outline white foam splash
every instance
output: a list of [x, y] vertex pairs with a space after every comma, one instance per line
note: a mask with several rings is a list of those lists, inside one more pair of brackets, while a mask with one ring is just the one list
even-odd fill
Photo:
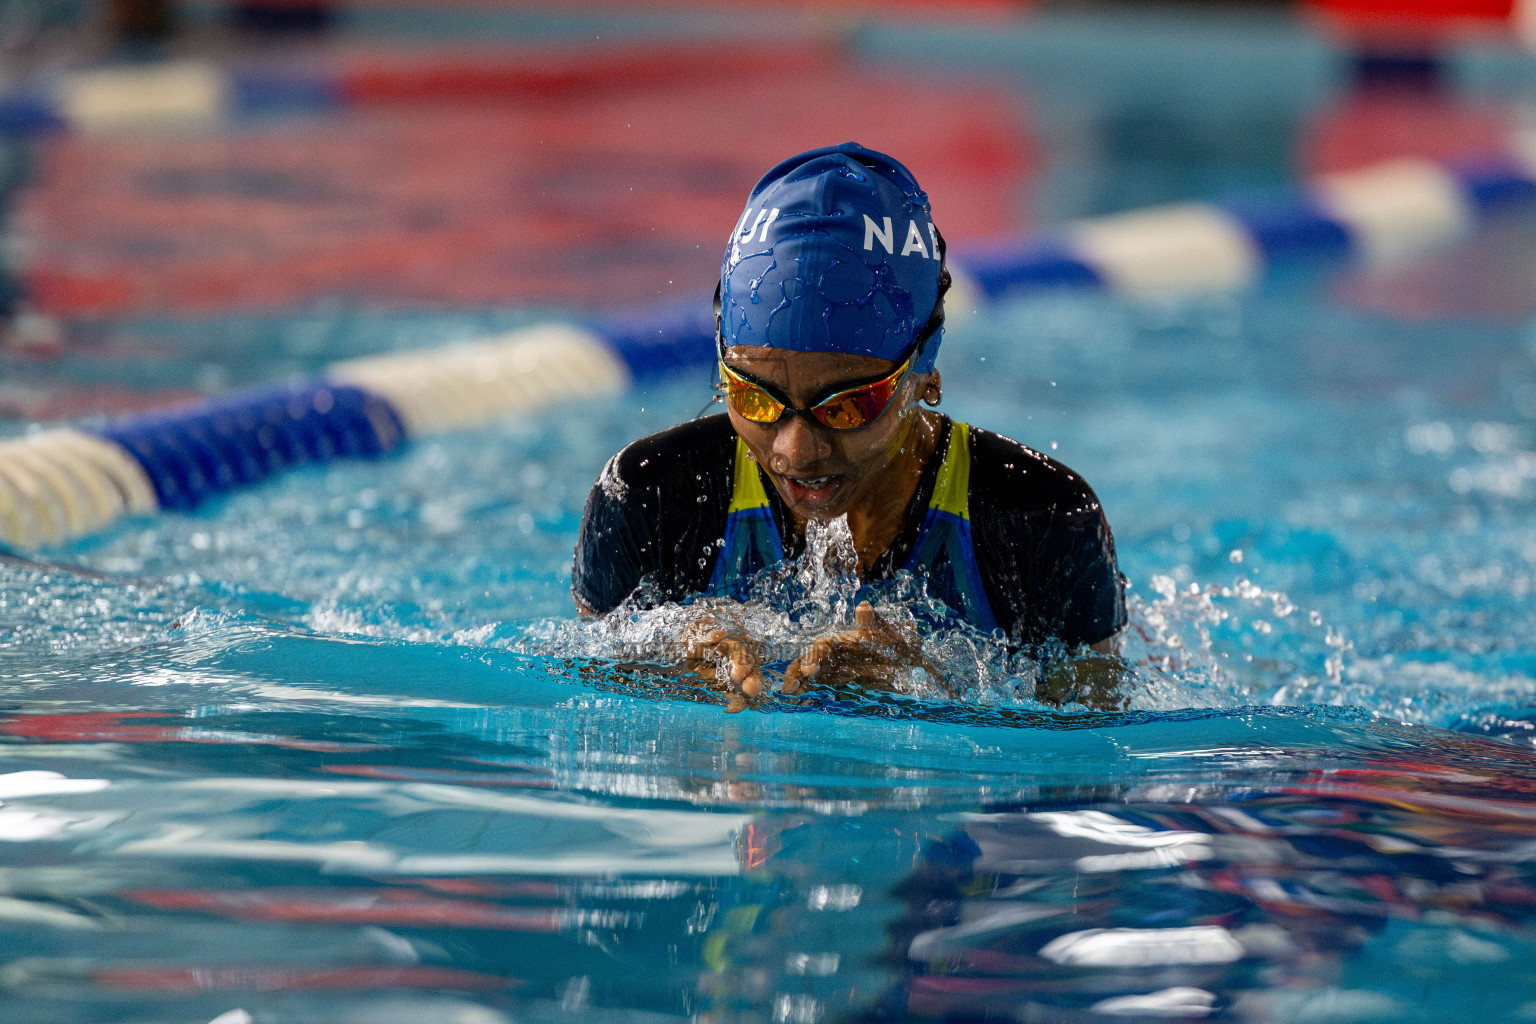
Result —
[[[943, 604], [928, 596], [924, 582], [906, 573], [870, 589], [863, 586], [858, 574], [858, 558], [846, 517], [807, 524], [804, 553], [761, 572], [752, 582], [746, 601], [700, 598], [686, 604], [658, 603], [643, 591], [612, 613], [590, 620], [545, 624], [530, 630], [513, 647], [517, 652], [549, 657], [571, 657], [666, 666], [679, 664], [691, 640], [716, 627], [749, 640], [762, 663], [779, 672], [827, 632], [854, 628], [858, 604], [868, 599], [876, 614], [902, 634], [916, 638], [921, 657], [888, 681], [894, 692], [923, 699], [946, 700], [961, 698], [984, 704], [1032, 703], [1035, 673], [1033, 665], [1014, 658], [1003, 640], [962, 625], [932, 626], [946, 614]], [[722, 663], [716, 670], [723, 681], [726, 668]]]
[[1169, 575], [1152, 576], [1153, 599], [1129, 596], [1130, 625], [1123, 635], [1122, 655], [1137, 668], [1138, 681], [1131, 694], [1131, 707], [1145, 710], [1271, 704], [1343, 703], [1345, 655], [1352, 647], [1342, 632], [1327, 624], [1319, 612], [1299, 609], [1284, 592], [1267, 590], [1241, 576], [1230, 585], [1179, 584]]

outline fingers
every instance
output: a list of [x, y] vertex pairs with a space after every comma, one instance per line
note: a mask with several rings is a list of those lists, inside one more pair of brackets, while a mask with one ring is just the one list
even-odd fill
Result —
[[824, 640], [819, 640], [812, 643], [799, 660], [801, 674], [806, 677], [813, 677], [821, 672], [823, 667], [823, 661], [827, 659], [831, 652], [831, 644]]
[[762, 692], [764, 684], [756, 655], [739, 641], [728, 641], [719, 648], [728, 661], [728, 675], [731, 683], [739, 688], [740, 692], [749, 697], [755, 697]]
[[720, 651], [728, 666], [728, 674], [731, 682], [740, 685], [756, 668], [756, 662], [738, 641], [721, 645]]
[[801, 673], [805, 676], [814, 676], [820, 672], [822, 667], [822, 661], [827, 658], [831, 650], [831, 643], [825, 639], [819, 639], [814, 641], [798, 661], [800, 665]]
[[803, 688], [805, 684], [802, 658], [797, 658], [790, 662], [784, 673], [781, 686], [781, 693], [788, 695], [798, 694]]
[[729, 687], [748, 697], [755, 697], [761, 693], [765, 685], [756, 653], [746, 642], [732, 639], [724, 629], [713, 629], [699, 637], [689, 647], [685, 656], [685, 667], [687, 671], [700, 676], [711, 676], [722, 671]]
[[744, 632], [731, 616], [720, 617], [713, 612], [706, 612], [695, 619], [684, 636], [684, 670], [705, 680], [722, 682], [729, 696], [728, 711], [736, 714], [748, 707], [748, 701], [760, 695], [766, 686], [755, 645], [741, 638]]
[[701, 673], [705, 665], [713, 661], [716, 646], [728, 636], [723, 630], [715, 629], [689, 641], [684, 658], [688, 672]]
[[782, 693], [791, 694], [799, 692], [815, 678], [851, 676], [863, 679], [891, 679], [901, 670], [911, 667], [930, 668], [921, 649], [921, 639], [911, 627], [892, 623], [880, 615], [869, 601], [862, 601], [855, 607], [852, 626], [826, 633], [811, 642], [785, 672]]
[[843, 652], [844, 645], [854, 643], [863, 637], [860, 631], [849, 630], [814, 641], [804, 653], [789, 663], [783, 674], [780, 691], [784, 695], [796, 695], [812, 683], [817, 675], [836, 668]]
[[875, 639], [870, 631], [864, 628], [852, 628], [826, 634], [813, 641], [801, 658], [803, 675], [814, 676], [833, 667], [840, 662], [851, 658], [857, 659], [868, 655], [864, 648]]
[[756, 657], [740, 642], [732, 641], [723, 645], [721, 650], [727, 660], [729, 681], [748, 697], [754, 697], [761, 692], [763, 684]]
[[913, 648], [917, 642], [911, 627], [899, 625], [881, 616], [867, 600], [859, 604], [855, 610], [855, 622], [857, 630], [862, 633], [864, 639], [889, 648], [901, 658], [913, 657]]
[[[869, 601], [861, 601], [854, 610], [852, 625], [818, 636], [785, 668], [779, 688], [784, 695], [798, 695], [819, 677], [838, 679], [844, 676], [883, 679], [898, 669], [916, 664], [924, 667], [919, 638], [881, 616]], [[770, 689], [761, 661], [764, 651], [736, 622], [727, 622], [723, 629], [718, 618], [700, 618], [686, 644], [687, 670], [707, 681], [717, 681], [730, 696], [733, 711], [738, 700], [751, 702]]]

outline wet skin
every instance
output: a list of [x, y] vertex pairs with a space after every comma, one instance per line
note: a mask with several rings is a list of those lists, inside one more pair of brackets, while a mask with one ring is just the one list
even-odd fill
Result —
[[[940, 374], [909, 374], [883, 413], [867, 427], [852, 431], [832, 430], [807, 415], [784, 414], [773, 424], [753, 423], [726, 406], [732, 425], [798, 522], [847, 516], [862, 572], [866, 572], [898, 537], [925, 466], [936, 452], [941, 420], [917, 404], [921, 396], [936, 400], [940, 392]], [[902, 667], [923, 664], [920, 639], [879, 617], [866, 601], [856, 610], [854, 626], [825, 633], [786, 668], [781, 689], [791, 695], [817, 679], [854, 679], [877, 684]], [[725, 361], [738, 374], [770, 387], [797, 409], [808, 409], [833, 393], [881, 379], [895, 370], [899, 364], [874, 357], [824, 352], [799, 352], [756, 346], [727, 347]], [[750, 640], [714, 616], [687, 646], [690, 665], [712, 660], [723, 668], [733, 693], [729, 710], [740, 711], [765, 688], [758, 654]], [[1088, 664], [1052, 674], [1042, 699], [1079, 700], [1092, 705], [1119, 706], [1118, 671]], [[1114, 655], [1113, 638], [1092, 645], [1096, 653]]]
[[[809, 519], [830, 520], [846, 514], [863, 572], [890, 547], [904, 526], [905, 514], [924, 468], [936, 449], [940, 421], [935, 414], [919, 410], [916, 400], [930, 384], [938, 387], [939, 374], [910, 374], [880, 417], [859, 430], [832, 430], [809, 416], [786, 413], [772, 425], [750, 422], [728, 407], [730, 421], [793, 515], [802, 524]], [[766, 383], [798, 409], [806, 409], [833, 393], [879, 380], [894, 371], [898, 364], [880, 358], [825, 352], [799, 352], [755, 346], [732, 346], [725, 351], [730, 368], [755, 382]]]
[[[873, 422], [858, 430], [833, 430], [808, 415], [785, 414], [772, 424], [750, 422], [726, 405], [731, 423], [798, 523], [847, 516], [862, 573], [867, 571], [903, 530], [907, 510], [927, 462], [936, 451], [940, 422], [936, 415], [918, 408], [918, 396], [939, 394], [940, 374], [909, 374], [885, 410]], [[756, 346], [730, 346], [724, 354], [730, 369], [786, 397], [793, 409], [807, 409], [836, 392], [880, 380], [895, 371], [900, 364], [875, 357], [826, 352], [799, 352]], [[879, 618], [866, 602], [857, 609], [855, 627], [826, 634], [786, 668], [782, 691], [792, 695], [819, 674], [879, 679], [920, 656], [920, 644]], [[687, 646], [690, 665], [714, 659], [742, 697], [756, 697], [765, 687], [753, 645], [712, 617], [706, 631]], [[730, 710], [742, 710], [746, 702], [734, 697]]]
[[[833, 430], [810, 417], [786, 411], [775, 424], [751, 423], [726, 405], [730, 421], [798, 523], [847, 516], [861, 571], [866, 573], [904, 529], [906, 513], [927, 463], [936, 452], [941, 420], [918, 405], [919, 398], [938, 399], [940, 374], [909, 374], [882, 414], [866, 427], [851, 431]], [[902, 668], [923, 664], [920, 638], [878, 616], [866, 601], [856, 609], [854, 625], [824, 633], [785, 669], [781, 692], [793, 695], [815, 681], [881, 685]], [[900, 364], [874, 357], [822, 352], [800, 352], [756, 346], [730, 346], [724, 356], [732, 370], [754, 382], [767, 385], [795, 409], [808, 409], [835, 392], [881, 380]], [[728, 710], [738, 713], [765, 690], [761, 645], [738, 624], [728, 604], [712, 604], [680, 638], [684, 671], [722, 682], [728, 693]], [[1084, 681], [1073, 678], [1053, 680], [1056, 699], [1077, 699], [1109, 685], [1101, 680]], [[1092, 646], [1101, 653], [1113, 654], [1113, 639]]]

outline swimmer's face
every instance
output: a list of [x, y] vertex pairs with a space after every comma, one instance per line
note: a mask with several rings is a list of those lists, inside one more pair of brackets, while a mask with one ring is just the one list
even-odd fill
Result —
[[[914, 398], [927, 377], [911, 373], [878, 419], [858, 430], [834, 430], [807, 416], [786, 412], [775, 424], [749, 422], [726, 404], [731, 423], [791, 511], [800, 519], [835, 519], [856, 507], [873, 510], [883, 501], [882, 482], [888, 493], [892, 468], [907, 444], [918, 413]], [[730, 346], [724, 356], [731, 369], [772, 388], [795, 408], [807, 409], [836, 392], [880, 380], [897, 369], [898, 364], [877, 357], [824, 352], [801, 352], [757, 346]]]

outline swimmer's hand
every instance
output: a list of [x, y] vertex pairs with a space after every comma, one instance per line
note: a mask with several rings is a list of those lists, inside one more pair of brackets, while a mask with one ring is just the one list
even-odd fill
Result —
[[1134, 678], [1130, 668], [1119, 654], [1117, 640], [1112, 638], [1092, 645], [1090, 650], [1069, 660], [1051, 663], [1036, 686], [1035, 699], [1054, 705], [1073, 703], [1082, 704], [1096, 711], [1125, 711], [1129, 706], [1131, 685]]
[[701, 678], [723, 683], [729, 698], [727, 712], [738, 713], [746, 709], [748, 701], [760, 695], [764, 689], [761, 646], [747, 636], [741, 625], [727, 616], [723, 617], [713, 612], [707, 612], [696, 620], [684, 636], [686, 651], [684, 665], [686, 671]]
[[898, 673], [917, 666], [936, 678], [939, 674], [923, 656], [920, 637], [913, 630], [901, 628], [877, 614], [867, 600], [855, 609], [855, 626], [831, 631], [816, 639], [804, 653], [789, 664], [784, 674], [781, 692], [793, 696], [813, 682], [836, 682], [849, 681], [888, 687]]

